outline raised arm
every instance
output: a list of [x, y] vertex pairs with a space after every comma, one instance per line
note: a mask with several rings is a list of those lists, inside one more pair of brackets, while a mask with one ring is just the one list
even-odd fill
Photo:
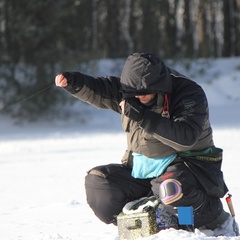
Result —
[[121, 102], [122, 96], [120, 90], [120, 79], [116, 77], [94, 77], [83, 74], [79, 72], [64, 72], [56, 75], [55, 81], [55, 85], [63, 88], [75, 97], [94, 106], [98, 108], [109, 109], [121, 113], [121, 108], [120, 110], [119, 103]]

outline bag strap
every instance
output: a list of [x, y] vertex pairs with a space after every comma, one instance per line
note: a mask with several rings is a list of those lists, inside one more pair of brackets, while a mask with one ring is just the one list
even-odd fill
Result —
[[193, 158], [197, 160], [208, 161], [217, 162], [222, 161], [222, 154], [223, 150], [214, 146], [213, 146], [206, 149], [199, 151], [187, 151], [178, 153], [179, 156], [183, 158], [188, 158], [195, 157]]

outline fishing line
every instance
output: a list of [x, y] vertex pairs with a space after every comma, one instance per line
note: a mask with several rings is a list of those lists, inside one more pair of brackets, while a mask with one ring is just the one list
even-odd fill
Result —
[[0, 109], [0, 113], [1, 113], [7, 110], [12, 108], [21, 103], [26, 101], [35, 96], [46, 91], [47, 90], [53, 85], [55, 84], [53, 83], [51, 83], [51, 84], [47, 86], [39, 91], [38, 91], [31, 95], [11, 105], [4, 108]]

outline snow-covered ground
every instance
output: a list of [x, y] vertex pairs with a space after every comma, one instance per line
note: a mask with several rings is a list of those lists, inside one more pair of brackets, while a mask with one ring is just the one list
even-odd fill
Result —
[[[14, 124], [13, 120], [1, 114], [0, 121], [0, 240], [7, 240], [118, 240], [118, 228], [112, 225], [105, 225], [96, 218], [86, 203], [84, 185], [84, 178], [88, 169], [97, 165], [115, 162], [119, 163], [126, 147], [125, 136], [121, 129], [119, 116], [106, 110], [98, 110], [76, 101], [75, 108], [80, 108], [80, 113], [73, 114], [66, 118], [51, 122], [30, 123]], [[209, 100], [211, 117], [214, 134], [215, 145], [224, 149], [223, 171], [229, 188], [232, 195], [237, 221], [240, 222], [240, 190], [238, 178], [240, 170], [239, 163], [240, 119], [240, 58], [230, 58], [232, 59], [209, 60], [207, 64], [197, 64], [187, 71], [180, 65], [176, 66], [185, 74], [193, 76], [204, 88]], [[164, 230], [155, 235], [145, 238], [149, 240], [195, 239], [200, 240], [225, 239], [240, 239], [240, 237], [208, 237], [197, 230], [195, 234], [178, 230]], [[223, 198], [225, 210], [228, 209]], [[206, 72], [200, 71], [200, 65]], [[88, 123], [83, 120], [88, 118]]]

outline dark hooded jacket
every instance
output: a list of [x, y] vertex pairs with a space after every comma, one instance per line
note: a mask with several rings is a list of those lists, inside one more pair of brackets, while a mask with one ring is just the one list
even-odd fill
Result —
[[[199, 85], [188, 78], [169, 68], [155, 55], [147, 53], [136, 53], [129, 56], [124, 66], [121, 77], [93, 77], [77, 72], [63, 72], [64, 76], [68, 79], [68, 85], [65, 89], [75, 97], [98, 108], [110, 109], [120, 114], [122, 113], [119, 104], [122, 100], [143, 94], [155, 93], [157, 96], [156, 102], [149, 108], [145, 110], [143, 120], [139, 122], [134, 121], [122, 114], [122, 126], [127, 135], [128, 148], [124, 156], [123, 161], [131, 165], [131, 151], [143, 154], [148, 157], [163, 157], [175, 153], [179, 153], [189, 151], [194, 152], [203, 150], [213, 146], [212, 131], [209, 121], [208, 103], [204, 91]], [[164, 108], [170, 115], [163, 114]]]

